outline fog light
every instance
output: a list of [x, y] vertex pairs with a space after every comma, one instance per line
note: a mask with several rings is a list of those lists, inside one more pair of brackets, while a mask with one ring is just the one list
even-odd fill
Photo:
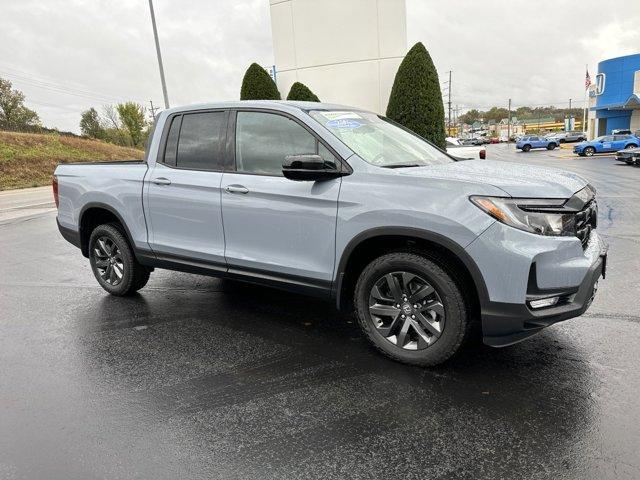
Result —
[[533, 300], [529, 302], [529, 306], [533, 309], [537, 309], [545, 307], [549, 307], [557, 304], [559, 300], [559, 297], [548, 297], [550, 298], [546, 298], [537, 300]]

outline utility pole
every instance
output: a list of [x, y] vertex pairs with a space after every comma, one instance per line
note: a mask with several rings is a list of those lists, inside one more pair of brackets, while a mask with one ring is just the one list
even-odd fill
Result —
[[169, 102], [165, 79], [162, 59], [156, 24], [155, 17], [152, 0], [149, 0], [149, 4], [152, 24], [157, 55], [159, 67], [161, 81], [164, 100], [165, 108], [168, 109], [169, 107]]
[[155, 111], [160, 109], [160, 107], [154, 107], [153, 102], [153, 100], [150, 100], [150, 111], [154, 121], [155, 121], [156, 117]]
[[450, 130], [451, 128], [451, 111], [452, 105], [451, 101], [452, 71], [449, 71], [448, 88], [448, 118], [449, 136], [451, 136]]
[[508, 104], [508, 126], [507, 143], [511, 142], [510, 141], [511, 123], [511, 100], [509, 97]]

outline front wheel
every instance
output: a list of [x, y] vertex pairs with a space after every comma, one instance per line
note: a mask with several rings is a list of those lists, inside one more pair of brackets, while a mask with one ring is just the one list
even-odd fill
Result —
[[586, 147], [583, 151], [584, 155], [589, 157], [593, 156], [595, 152], [595, 148], [593, 147]]
[[531, 145], [525, 145], [522, 147], [522, 151], [525, 152], [529, 152], [531, 149]]
[[89, 259], [95, 277], [104, 290], [113, 295], [120, 296], [130, 295], [145, 286], [149, 278], [150, 270], [138, 263], [126, 238], [118, 227], [114, 224], [104, 224], [94, 228], [89, 241]]
[[554, 150], [556, 148], [556, 144], [555, 143], [551, 143], [547, 145], [547, 150]]
[[629, 144], [625, 146], [625, 149], [637, 148], [637, 145], [631, 144]]
[[422, 366], [432, 366], [445, 362], [459, 350], [470, 329], [470, 322], [466, 304], [460, 288], [449, 274], [440, 266], [425, 256], [407, 252], [398, 252], [384, 255], [374, 260], [362, 272], [355, 287], [354, 300], [358, 321], [365, 335], [372, 345], [390, 358], [405, 363]]

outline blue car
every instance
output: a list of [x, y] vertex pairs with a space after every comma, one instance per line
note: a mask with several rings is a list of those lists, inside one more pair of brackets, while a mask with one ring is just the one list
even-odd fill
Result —
[[523, 136], [517, 140], [516, 145], [516, 149], [520, 149], [524, 152], [528, 152], [533, 148], [546, 148], [547, 150], [551, 150], [555, 149], [558, 145], [558, 141], [553, 138], [548, 138], [537, 136]]
[[591, 141], [586, 142], [582, 142], [574, 146], [573, 153], [583, 156], [592, 156], [596, 153], [601, 153], [614, 152], [628, 148], [637, 148], [640, 144], [640, 139], [633, 135], [626, 134], [622, 135], [607, 135], [598, 137]]

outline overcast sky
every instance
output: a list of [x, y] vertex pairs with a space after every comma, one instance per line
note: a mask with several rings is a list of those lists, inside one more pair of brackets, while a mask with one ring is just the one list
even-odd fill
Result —
[[[494, 105], [506, 105], [510, 96], [514, 106], [548, 104], [563, 106], [573, 97], [575, 106], [582, 106], [585, 63], [594, 78], [598, 61], [611, 57], [640, 52], [640, 0], [621, 0], [608, 4], [593, 0], [568, 1], [482, 0], [407, 0], [408, 47], [421, 40], [431, 54], [442, 81], [449, 69], [453, 71], [452, 102], [463, 108], [487, 108]], [[38, 112], [44, 125], [77, 132], [80, 112], [88, 107], [128, 100], [161, 105], [162, 98], [147, 0], [0, 0], [0, 76], [8, 79], [26, 94], [29, 106]], [[154, 0], [171, 105], [208, 101], [237, 99], [244, 70], [253, 60], [265, 66], [273, 63], [268, 0]]]

